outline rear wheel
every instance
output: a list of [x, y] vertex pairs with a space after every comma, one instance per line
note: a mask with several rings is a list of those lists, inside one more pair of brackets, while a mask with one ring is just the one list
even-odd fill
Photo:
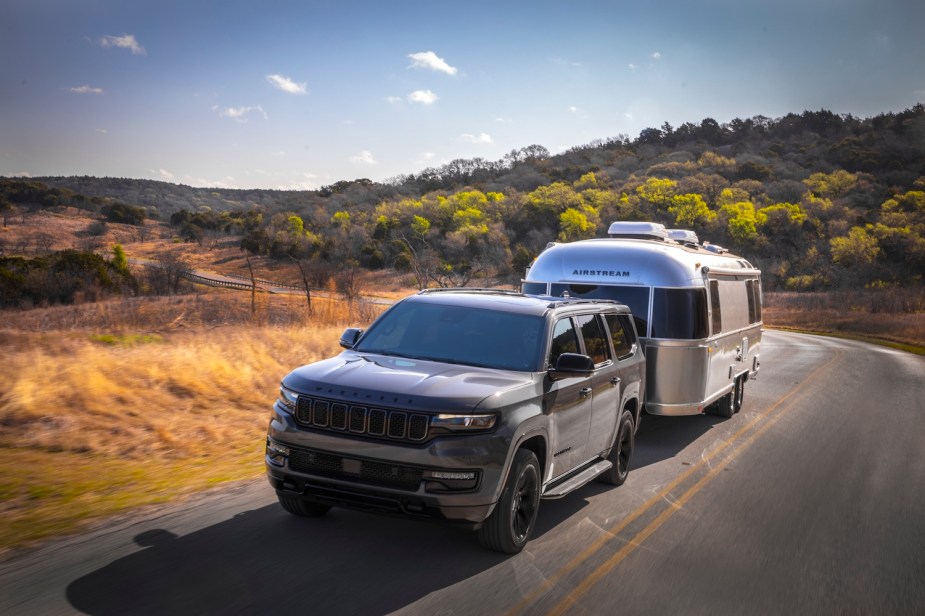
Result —
[[283, 509], [292, 514], [302, 517], [320, 517], [325, 515], [332, 508], [329, 506], [306, 500], [298, 496], [277, 493], [278, 500]]
[[618, 428], [617, 436], [609, 454], [608, 459], [613, 465], [609, 470], [598, 477], [602, 482], [618, 486], [623, 484], [627, 479], [634, 446], [635, 425], [632, 413], [626, 409], [622, 414]]
[[484, 547], [496, 551], [511, 554], [519, 553], [526, 544], [536, 521], [541, 486], [539, 465], [536, 456], [528, 449], [519, 449], [515, 455], [499, 501], [490, 515], [478, 532], [479, 541]]

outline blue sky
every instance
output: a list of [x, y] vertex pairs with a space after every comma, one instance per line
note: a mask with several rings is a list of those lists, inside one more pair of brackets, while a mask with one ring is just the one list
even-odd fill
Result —
[[919, 0], [633, 1], [354, 1], [246, 2], [238, 0], [0, 0], [0, 176], [83, 175], [157, 179], [199, 187], [311, 189], [341, 180], [365, 177], [378, 181], [462, 158], [499, 159], [512, 150], [538, 143], [553, 152], [624, 133], [635, 138], [643, 128], [713, 119], [720, 121], [822, 109], [864, 117], [908, 108], [925, 100], [925, 4]]

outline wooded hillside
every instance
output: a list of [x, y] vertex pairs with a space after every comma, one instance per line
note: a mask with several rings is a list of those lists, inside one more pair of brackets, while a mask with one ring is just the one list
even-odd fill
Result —
[[173, 224], [178, 234], [193, 242], [209, 235], [241, 235], [245, 250], [336, 269], [395, 267], [413, 272], [420, 284], [488, 284], [519, 279], [525, 267], [548, 242], [603, 236], [612, 220], [651, 220], [696, 231], [701, 239], [725, 246], [763, 268], [768, 291], [921, 284], [925, 265], [925, 106], [919, 104], [908, 110], [862, 119], [821, 110], [772, 119], [760, 116], [721, 124], [708, 118], [699, 123], [646, 129], [635, 139], [622, 136], [598, 141], [554, 155], [538, 144], [513, 151], [500, 160], [456, 160], [439, 167], [377, 183], [365, 179], [339, 182], [316, 191], [200, 189], [144, 180], [78, 177], [0, 180], [0, 206], [7, 217], [22, 209], [70, 205], [126, 221], [139, 214]]

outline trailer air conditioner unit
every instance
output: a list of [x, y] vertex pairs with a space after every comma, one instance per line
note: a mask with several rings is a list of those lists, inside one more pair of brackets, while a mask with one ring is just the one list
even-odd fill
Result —
[[686, 246], [695, 247], [699, 245], [699, 239], [696, 233], [692, 230], [680, 229], [667, 229], [668, 238]]
[[631, 221], [618, 221], [612, 223], [608, 230], [609, 237], [614, 238], [644, 239], [664, 241], [668, 236], [665, 226], [659, 223]]

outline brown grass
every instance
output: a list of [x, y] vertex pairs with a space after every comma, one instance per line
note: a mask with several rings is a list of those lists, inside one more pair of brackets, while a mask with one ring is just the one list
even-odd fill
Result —
[[764, 298], [764, 321], [768, 326], [880, 341], [918, 353], [925, 351], [925, 289], [864, 290], [820, 293], [767, 293]]
[[367, 324], [385, 307], [373, 304], [316, 299], [310, 316], [301, 297], [258, 294], [257, 314], [251, 314], [250, 293], [211, 289], [199, 294], [169, 298], [142, 298], [0, 313], [0, 361], [4, 367], [0, 396], [0, 551], [80, 528], [82, 524], [138, 506], [162, 502], [224, 482], [256, 477], [262, 473], [262, 452], [267, 419], [281, 377], [296, 366], [337, 354], [339, 336], [345, 326]]

